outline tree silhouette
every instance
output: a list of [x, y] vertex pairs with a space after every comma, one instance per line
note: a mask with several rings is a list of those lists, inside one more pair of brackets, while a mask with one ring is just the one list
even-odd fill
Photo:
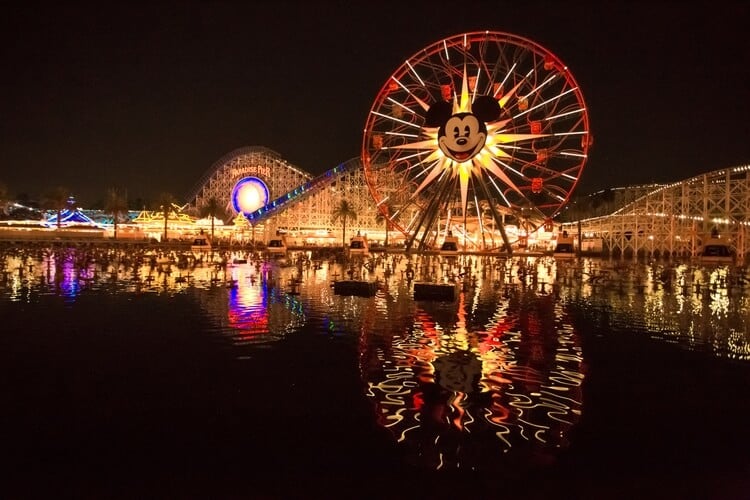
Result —
[[214, 219], [218, 217], [223, 220], [226, 215], [218, 199], [214, 197], [209, 197], [199, 209], [199, 213], [201, 217], [211, 216], [211, 241], [213, 244], [215, 227], [214, 226]]
[[55, 210], [57, 215], [56, 223], [58, 230], [61, 226], [61, 213], [68, 207], [68, 203], [70, 196], [70, 191], [66, 188], [62, 186], [57, 186], [45, 194], [43, 198], [43, 208], [51, 210]]
[[5, 184], [0, 183], [0, 211], [5, 214], [7, 206], [9, 202], [9, 193], [7, 188]]
[[168, 238], [168, 221], [169, 215], [172, 210], [172, 206], [175, 201], [175, 196], [168, 192], [163, 192], [157, 197], [157, 202], [159, 209], [163, 216], [164, 222], [164, 231], [162, 241], [166, 242]]
[[345, 240], [346, 234], [346, 228], [347, 220], [350, 219], [355, 222], [357, 218], [357, 214], [352, 205], [346, 200], [342, 199], [339, 204], [334, 210], [332, 214], [332, 222], [336, 223], [340, 218], [342, 221], [342, 246], [346, 249], [346, 244]]
[[118, 224], [119, 220], [122, 214], [126, 213], [128, 209], [126, 192], [119, 190], [116, 188], [110, 188], [107, 192], [104, 204], [104, 209], [105, 213], [111, 214], [113, 218], [114, 230], [114, 239], [117, 240]]

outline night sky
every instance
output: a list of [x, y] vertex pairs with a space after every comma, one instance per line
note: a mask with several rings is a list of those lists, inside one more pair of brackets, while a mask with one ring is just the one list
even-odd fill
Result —
[[446, 37], [471, 31], [502, 31], [529, 38], [559, 56], [579, 83], [588, 108], [594, 144], [576, 191], [577, 195], [612, 186], [679, 180], [710, 170], [750, 163], [750, 3], [718, 1], [700, 3], [532, 1], [301, 1], [245, 2], [123, 2], [116, 7], [107, 2], [4, 5], [0, 25], [3, 68], [0, 80], [0, 180], [14, 197], [24, 194], [37, 199], [53, 186], [67, 186], [82, 205], [97, 203], [111, 186], [126, 189], [130, 199], [154, 200], [160, 192], [168, 191], [183, 201], [216, 160], [238, 148], [255, 145], [270, 148], [295, 165], [316, 175], [360, 154], [364, 122], [380, 88], [407, 57]]

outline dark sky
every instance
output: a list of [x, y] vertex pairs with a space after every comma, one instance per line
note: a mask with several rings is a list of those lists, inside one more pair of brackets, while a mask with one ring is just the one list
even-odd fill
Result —
[[582, 89], [595, 141], [576, 193], [607, 187], [638, 183], [679, 180], [703, 172], [750, 162], [750, 2], [689, 2], [462, 1], [313, 1], [303, 2], [254, 0], [245, 2], [150, 2], [44, 3], [24, 2], [3, 8], [0, 31], [3, 68], [0, 79], [0, 180], [14, 196], [25, 192], [33, 198], [58, 185], [69, 187], [83, 206], [98, 201], [110, 187], [126, 188], [130, 198], [152, 199], [164, 190], [184, 199], [215, 160], [243, 146], [266, 146], [306, 171], [320, 173], [359, 154], [366, 117], [380, 88], [407, 57], [448, 36], [479, 30], [502, 31], [529, 38], [556, 54], [569, 68]]

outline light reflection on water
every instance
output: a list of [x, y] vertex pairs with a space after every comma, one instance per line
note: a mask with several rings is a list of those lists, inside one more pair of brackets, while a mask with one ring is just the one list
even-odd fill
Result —
[[580, 287], [562, 287], [560, 293], [561, 300], [597, 316], [603, 330], [638, 332], [679, 344], [686, 348], [708, 351], [717, 356], [750, 361], [750, 335], [748, 331], [749, 308], [747, 290], [749, 283], [746, 268], [723, 266], [702, 267], [685, 264], [638, 264], [614, 265], [604, 262], [589, 261], [590, 271], [577, 276], [586, 283]]
[[[434, 468], [481, 468], [514, 447], [532, 447], [541, 455], [567, 446], [567, 432], [581, 414], [582, 357], [579, 342], [572, 325], [556, 306], [553, 295], [514, 292], [505, 297], [490, 288], [461, 293], [451, 306], [426, 302], [413, 305], [413, 321], [397, 332], [384, 321], [368, 331], [363, 350], [363, 373], [368, 386], [368, 394], [375, 400], [381, 424], [392, 431], [395, 438], [407, 448], [412, 461]], [[475, 308], [474, 297], [496, 306], [494, 310]]]
[[[718, 356], [750, 361], [746, 269], [662, 263], [627, 263], [588, 259], [555, 262], [552, 258], [473, 258], [452, 260], [423, 256], [409, 259], [401, 255], [348, 265], [300, 254], [289, 258], [295, 265], [283, 266], [277, 261], [264, 261], [242, 253], [202, 255], [102, 249], [51, 248], [6, 249], [0, 260], [0, 295], [4, 301], [34, 303], [39, 295], [59, 295], [70, 308], [84, 294], [158, 294], [168, 298], [178, 293], [191, 296], [214, 325], [210, 333], [231, 343], [237, 360], [250, 361], [290, 335], [305, 333], [357, 338], [360, 370], [365, 395], [372, 401], [378, 423], [390, 431], [410, 462], [433, 469], [481, 469], [501, 462], [504, 457], [519, 450], [544, 464], [570, 445], [570, 432], [586, 409], [581, 398], [586, 366], [577, 317], [586, 317], [588, 325], [596, 325], [597, 335], [645, 335]], [[418, 281], [456, 284], [456, 301], [414, 301], [410, 269]], [[333, 292], [331, 281], [348, 275], [381, 282], [375, 297], [338, 296]], [[331, 396], [321, 387], [321, 401]]]

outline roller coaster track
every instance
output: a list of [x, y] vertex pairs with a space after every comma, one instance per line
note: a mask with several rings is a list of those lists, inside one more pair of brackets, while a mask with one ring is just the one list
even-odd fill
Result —
[[347, 161], [302, 184], [293, 190], [279, 197], [253, 212], [246, 215], [247, 219], [253, 224], [257, 224], [293, 206], [307, 198], [309, 196], [323, 189], [332, 183], [342, 174], [361, 168], [360, 162], [356, 161]]

